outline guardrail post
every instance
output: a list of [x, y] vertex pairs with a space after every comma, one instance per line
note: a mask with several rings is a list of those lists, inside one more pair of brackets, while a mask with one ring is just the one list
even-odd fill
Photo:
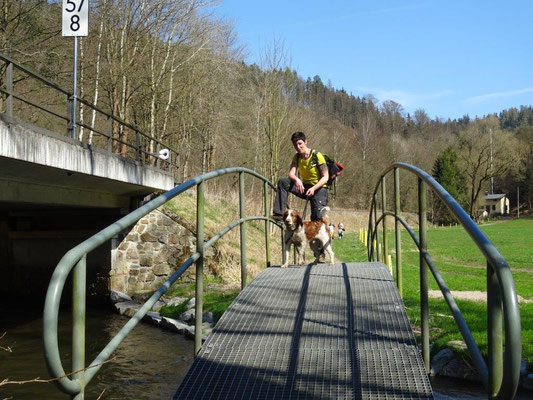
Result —
[[[387, 241], [386, 216], [384, 216], [382, 221], [383, 237], [383, 249], [382, 260], [385, 264], [387, 260], [388, 250]], [[383, 176], [381, 182], [382, 204], [382, 216], [386, 211], [386, 183], [385, 176]]]
[[[395, 218], [395, 236], [396, 258], [396, 280], [398, 289], [401, 297], [403, 298], [403, 285], [402, 262], [401, 237], [401, 229], [399, 220]], [[399, 216], [400, 212], [400, 184], [399, 169], [395, 167], [394, 172], [394, 183], [395, 205], [395, 216]]]
[[135, 137], [136, 147], [135, 145], [136, 151], [136, 159], [137, 161], [141, 161], [140, 158], [140, 149], [141, 147], [139, 134], [138, 130], [135, 130]]
[[428, 268], [424, 256], [427, 250], [427, 226], [426, 203], [427, 194], [426, 191], [426, 184], [422, 179], [418, 178], [419, 222], [420, 257], [420, 296], [421, 318], [421, 331], [422, 353], [423, 358], [426, 369], [426, 372], [430, 373], [429, 335], [429, 313], [428, 290]]
[[375, 194], [374, 197], [373, 201], [374, 207], [374, 226], [373, 239], [372, 246], [376, 246], [372, 248], [375, 255], [373, 258], [374, 261], [378, 261], [379, 262], [381, 258], [380, 249], [379, 242], [380, 244], [379, 237], [379, 229], [377, 223], [378, 216], [377, 215], [377, 194]]
[[[244, 221], [240, 223], [240, 241], [241, 263], [241, 291], [246, 285], [246, 230], [245, 223]], [[240, 171], [239, 174], [239, 211], [240, 217], [242, 220], [245, 216], [245, 204], [244, 181], [244, 172]]]
[[503, 351], [502, 328], [502, 319], [503, 315], [502, 306], [502, 298], [497, 276], [491, 265], [487, 261], [487, 323], [488, 345], [488, 383], [489, 399], [493, 398], [497, 395], [501, 385], [503, 377]]
[[67, 133], [68, 137], [74, 138], [75, 137], [75, 133], [74, 131], [75, 127], [75, 123], [73, 118], [74, 108], [74, 97], [75, 96], [72, 95], [68, 96], [67, 111]]
[[159, 151], [161, 150], [161, 146], [159, 142], [157, 142], [156, 144], [156, 148], [155, 155], [156, 153], [155, 160], [155, 164], [157, 168], [160, 168], [161, 164], [161, 159], [159, 156]]
[[195, 356], [197, 355], [201, 347], [202, 341], [202, 325], [203, 303], [203, 279], [204, 249], [204, 210], [205, 196], [204, 181], [201, 181], [197, 187], [197, 224], [196, 251], [200, 253], [200, 256], [196, 262], [196, 285], [195, 296], [196, 300], [195, 305]]
[[281, 244], [282, 260], [282, 264], [285, 264], [286, 260], [287, 262], [286, 255], [286, 245], [284, 239], [284, 231], [282, 227], [281, 231], [280, 236], [281, 234]]
[[86, 255], [85, 253], [73, 269], [73, 293], [72, 314], [73, 320], [72, 343], [72, 370], [77, 372], [73, 374], [73, 379], [80, 381], [81, 392], [77, 395], [71, 398], [75, 400], [83, 400], [84, 396], [85, 378], [85, 329], [86, 307]]
[[112, 146], [113, 142], [112, 137], [113, 133], [112, 129], [113, 125], [113, 121], [111, 117], [109, 116], [108, 115], [106, 124], [107, 142], [107, 149], [110, 153], [111, 152], [113, 151]]
[[[265, 240], [266, 262], [266, 266], [267, 268], [271, 266], [270, 253], [270, 223], [267, 219], [265, 222]], [[268, 184], [265, 180], [264, 185], [264, 212], [265, 218], [269, 218]]]
[[13, 90], [13, 63], [9, 62], [7, 62], [6, 69], [6, 89], [7, 93], [6, 104], [6, 114], [10, 117], [14, 116], [13, 115], [13, 94], [12, 96]]

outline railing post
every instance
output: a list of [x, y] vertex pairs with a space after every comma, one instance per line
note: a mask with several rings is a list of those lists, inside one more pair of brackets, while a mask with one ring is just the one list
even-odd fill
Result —
[[[403, 298], [403, 286], [402, 263], [401, 236], [401, 229], [399, 220], [395, 218], [395, 234], [396, 256], [396, 280], [398, 289], [401, 297]], [[399, 169], [395, 167], [394, 172], [394, 182], [395, 204], [395, 216], [399, 216], [400, 212], [400, 186]]]
[[427, 250], [427, 226], [426, 203], [426, 183], [420, 178], [418, 178], [419, 223], [420, 257], [420, 296], [421, 318], [421, 330], [422, 352], [424, 363], [426, 368], [426, 372], [430, 373], [429, 335], [429, 313], [428, 290], [428, 269], [424, 255]]
[[111, 117], [109, 116], [107, 117], [106, 130], [108, 139], [107, 140], [107, 149], [110, 153], [113, 151], [112, 147], [113, 143], [113, 139], [112, 137], [113, 133], [112, 129], [113, 125], [113, 121]]
[[377, 211], [377, 192], [374, 196], [373, 202], [374, 206], [374, 223], [373, 242], [370, 244], [373, 246], [375, 242], [375, 248], [373, 247], [373, 252], [375, 255], [373, 258], [374, 261], [378, 261], [379, 262], [381, 258], [379, 242], [379, 230], [377, 224], [377, 218], [378, 220]]
[[13, 95], [12, 97], [13, 89], [13, 63], [9, 62], [7, 62], [6, 71], [6, 91], [8, 92], [6, 100], [6, 114], [10, 117], [14, 116], [13, 115]]
[[[246, 285], [246, 230], [245, 223], [244, 221], [240, 223], [240, 240], [241, 262], [241, 291]], [[241, 219], [245, 217], [245, 204], [244, 181], [244, 172], [240, 171], [239, 174], [239, 214]]]
[[281, 231], [280, 236], [281, 234], [281, 244], [282, 260], [282, 264], [285, 264], [286, 260], [287, 262], [286, 255], [286, 245], [284, 239], [284, 231], [282, 227]]
[[135, 135], [136, 147], [135, 145], [136, 151], [136, 159], [137, 161], [141, 161], [140, 156], [140, 147], [141, 147], [139, 134], [138, 130], [135, 130]]
[[77, 372], [73, 374], [73, 379], [80, 381], [81, 392], [75, 396], [70, 396], [75, 400], [83, 400], [84, 396], [85, 378], [85, 330], [86, 308], [86, 255], [85, 253], [73, 269], [73, 292], [72, 315], [73, 320], [72, 343], [72, 370]]
[[[383, 237], [383, 249], [382, 260], [385, 264], [387, 261], [388, 250], [387, 243], [387, 233], [386, 216], [384, 216], [382, 221]], [[386, 211], [386, 183], [385, 176], [383, 176], [381, 182], [382, 204], [382, 214], [383, 216]]]
[[[265, 222], [265, 240], [266, 262], [266, 266], [267, 268], [271, 266], [270, 253], [270, 223], [267, 219]], [[264, 185], [264, 212], [265, 218], [268, 218], [269, 214], [268, 188], [268, 184], [265, 180]]]
[[488, 345], [488, 383], [489, 399], [494, 398], [500, 389], [503, 377], [503, 351], [502, 328], [502, 319], [503, 315], [502, 306], [502, 298], [497, 276], [491, 265], [487, 261], [487, 323]]
[[68, 137], [72, 138], [75, 137], [75, 122], [73, 118], [74, 108], [75, 106], [74, 101], [74, 97], [75, 96], [72, 95], [68, 96], [67, 111], [67, 133]]
[[196, 300], [195, 305], [195, 355], [197, 355], [201, 347], [202, 341], [202, 325], [203, 303], [203, 279], [204, 249], [204, 206], [205, 200], [204, 191], [204, 181], [201, 181], [197, 187], [197, 224], [196, 251], [201, 254], [196, 263], [196, 285], [195, 296]]
[[157, 168], [160, 168], [161, 164], [161, 159], [159, 156], [159, 152], [161, 149], [161, 147], [158, 141], [156, 144], [156, 148], [155, 155], [156, 153], [155, 159], [155, 163], [154, 163]]

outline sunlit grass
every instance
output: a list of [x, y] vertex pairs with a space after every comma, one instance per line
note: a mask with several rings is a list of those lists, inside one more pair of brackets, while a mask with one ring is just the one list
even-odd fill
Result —
[[[469, 236], [460, 226], [431, 228], [428, 231], [428, 250], [450, 289], [454, 291], [486, 291], [486, 261]], [[495, 221], [481, 226], [482, 230], [505, 258], [511, 268], [517, 293], [525, 299], [533, 299], [533, 219], [526, 218], [518, 220]], [[420, 325], [419, 276], [419, 256], [414, 244], [407, 232], [402, 230], [403, 297], [409, 319], [416, 332]], [[449, 341], [462, 339], [446, 303], [438, 299], [430, 299], [430, 335], [435, 350], [447, 346]], [[459, 307], [481, 351], [486, 355], [487, 345], [486, 320], [486, 304], [482, 302], [456, 300]], [[366, 249], [358, 240], [357, 232], [345, 234], [344, 241], [334, 240], [333, 246], [337, 259], [346, 262], [357, 262], [366, 261]], [[520, 303], [522, 331], [522, 358], [533, 363], [533, 303]], [[394, 232], [387, 235], [389, 251], [393, 258], [393, 267], [395, 263]], [[435, 290], [439, 289], [430, 272], [429, 281], [429, 288]]]

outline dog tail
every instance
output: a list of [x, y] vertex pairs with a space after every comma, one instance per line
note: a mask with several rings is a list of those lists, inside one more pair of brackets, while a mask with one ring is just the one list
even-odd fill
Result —
[[321, 209], [322, 218], [320, 218], [324, 221], [328, 219], [329, 217], [329, 211], [331, 211], [330, 207], [328, 206], [326, 206]]

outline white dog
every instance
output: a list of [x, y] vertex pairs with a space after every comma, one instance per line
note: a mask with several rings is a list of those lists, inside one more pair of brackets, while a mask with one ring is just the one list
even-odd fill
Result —
[[298, 264], [303, 264], [306, 245], [309, 243], [310, 247], [313, 251], [315, 258], [314, 264], [318, 263], [322, 250], [326, 251], [330, 257], [330, 263], [334, 265], [334, 254], [331, 247], [332, 236], [328, 228], [328, 224], [325, 217], [318, 221], [304, 221], [300, 215], [296, 210], [289, 209], [284, 212], [283, 219], [285, 226], [284, 238], [285, 246], [285, 263], [280, 267], [285, 268], [289, 265], [290, 249], [290, 244], [294, 245], [298, 254]]

